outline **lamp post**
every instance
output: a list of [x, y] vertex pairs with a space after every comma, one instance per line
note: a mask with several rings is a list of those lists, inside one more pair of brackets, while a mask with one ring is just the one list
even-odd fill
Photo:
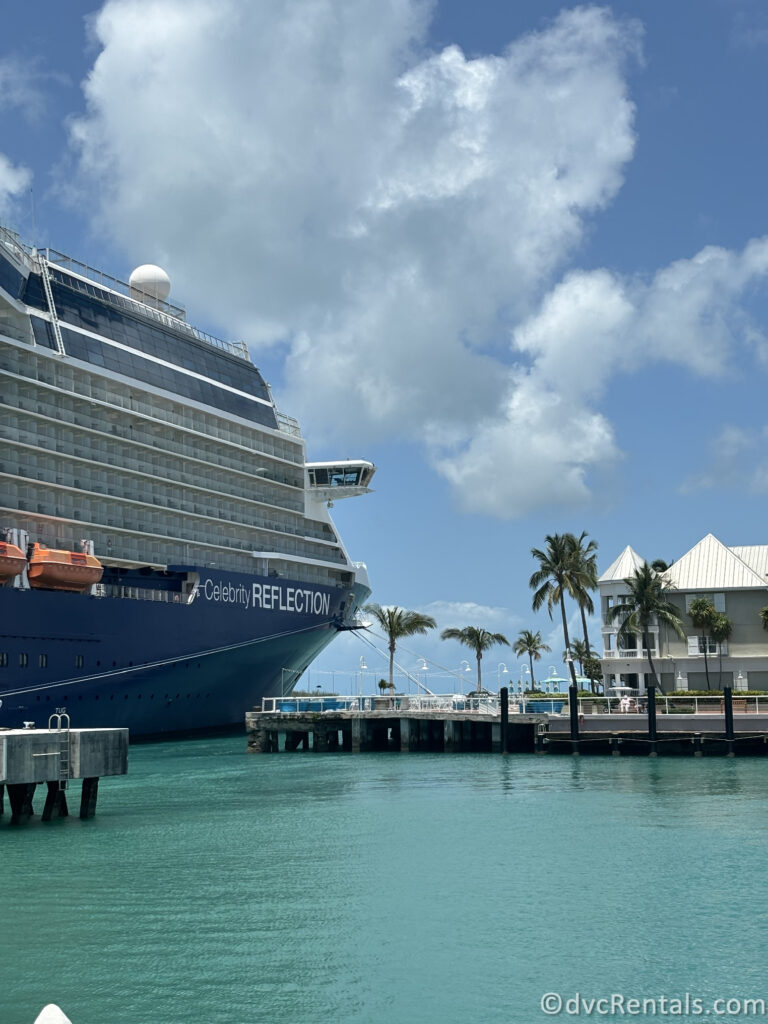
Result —
[[520, 675], [519, 679], [520, 691], [523, 692], [525, 691], [526, 687], [524, 678], [526, 674], [530, 677], [530, 668], [526, 665], [520, 666]]
[[363, 671], [367, 669], [367, 665], [365, 661], [365, 657], [361, 655], [359, 662], [359, 669], [360, 673], [359, 682], [359, 694], [362, 710], [362, 702], [363, 680]]
[[420, 673], [424, 671], [425, 675], [429, 668], [427, 661], [422, 655], [420, 658], [420, 663], [417, 668], [417, 677], [419, 681], [419, 689], [423, 688], [426, 689], [426, 685], [421, 682]]
[[467, 660], [462, 660], [460, 663], [459, 675], [460, 689], [461, 694], [463, 695], [463, 681], [464, 677], [463, 673], [471, 672], [471, 668]]
[[508, 669], [505, 663], [498, 663], [497, 670], [497, 693], [500, 693], [501, 686], [500, 683], [500, 678], [501, 674], [508, 674]]

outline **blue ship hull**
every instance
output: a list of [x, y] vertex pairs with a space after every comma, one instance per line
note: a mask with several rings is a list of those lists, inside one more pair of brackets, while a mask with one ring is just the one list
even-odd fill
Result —
[[199, 567], [183, 567], [200, 575], [196, 598], [190, 604], [0, 587], [0, 727], [18, 728], [27, 720], [44, 727], [56, 707], [67, 707], [74, 727], [129, 727], [133, 736], [218, 728], [243, 723], [245, 712], [265, 697], [291, 692], [299, 677], [367, 595], [367, 588], [355, 587], [355, 592], [289, 580], [220, 572]]

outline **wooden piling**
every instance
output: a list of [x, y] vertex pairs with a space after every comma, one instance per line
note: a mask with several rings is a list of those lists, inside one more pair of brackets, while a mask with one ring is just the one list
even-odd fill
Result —
[[456, 745], [456, 723], [452, 720], [446, 718], [443, 724], [443, 748], [444, 752], [449, 753], [454, 752]]
[[324, 725], [317, 725], [313, 731], [313, 749], [317, 752], [327, 752], [329, 746], [328, 739], [328, 732]]
[[34, 815], [33, 800], [36, 788], [36, 783], [19, 783], [7, 785], [11, 814], [11, 825], [18, 825], [26, 822]]
[[734, 726], [732, 696], [732, 688], [727, 686], [723, 688], [726, 740], [727, 752], [726, 756], [731, 758], [735, 756], [734, 749]]
[[[576, 684], [572, 683], [569, 687], [570, 734], [572, 753], [575, 756], [579, 754], [579, 723], [578, 700], [578, 690]], [[571, 662], [571, 669], [573, 673], [573, 666]]]
[[650, 684], [647, 689], [648, 711], [648, 727], [649, 757], [657, 757], [657, 717], [655, 686], [654, 684]]
[[358, 753], [361, 751], [362, 741], [362, 720], [360, 717], [356, 717], [351, 720], [351, 749], [353, 753]]
[[403, 718], [400, 721], [400, 748], [401, 752], [410, 752], [412, 748], [411, 744], [412, 740], [412, 727], [415, 723], [413, 719]]
[[80, 807], [80, 819], [86, 819], [95, 816], [98, 793], [99, 778], [94, 778], [84, 778], [82, 782], [81, 800]]
[[47, 794], [43, 811], [41, 817], [41, 821], [48, 822], [53, 818], [68, 817], [68, 809], [66, 797], [66, 791], [61, 786], [59, 782], [49, 781], [47, 784]]
[[501, 727], [501, 751], [502, 755], [508, 754], [509, 711], [509, 690], [507, 686], [500, 689], [500, 705]]

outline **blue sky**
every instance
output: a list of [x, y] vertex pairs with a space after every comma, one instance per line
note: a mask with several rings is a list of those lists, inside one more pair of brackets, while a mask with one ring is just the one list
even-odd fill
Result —
[[[768, 467], [765, 405], [768, 146], [765, 128], [768, 14], [757, 0], [624, 1], [603, 7], [537, 2], [377, 0], [274, 0], [257, 5], [231, 0], [114, 0], [104, 5], [41, 1], [35, 23], [19, 5], [5, 9], [0, 61], [0, 223], [124, 278], [141, 261], [165, 265], [191, 320], [223, 336], [246, 337], [282, 408], [302, 421], [310, 458], [368, 457], [379, 467], [373, 496], [337, 504], [333, 514], [351, 556], [367, 562], [378, 602], [428, 611], [444, 626], [481, 625], [514, 638], [521, 628], [541, 628], [558, 658], [563, 644], [556, 624], [530, 611], [531, 550], [548, 532], [585, 530], [598, 541], [603, 568], [629, 543], [648, 558], [677, 558], [710, 530], [727, 544], [764, 544]], [[354, 637], [343, 637], [313, 667], [313, 685], [325, 672], [354, 673], [364, 652], [371, 682], [386, 665]], [[467, 652], [430, 636], [407, 645], [401, 661], [412, 668], [420, 655], [455, 672]], [[502, 660], [516, 675], [518, 660], [500, 648], [486, 659], [491, 678]]]

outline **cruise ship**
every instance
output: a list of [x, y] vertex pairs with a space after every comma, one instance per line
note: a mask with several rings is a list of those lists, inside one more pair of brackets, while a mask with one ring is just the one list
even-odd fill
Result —
[[328, 513], [335, 500], [367, 493], [375, 468], [369, 461], [309, 462], [298, 422], [279, 411], [244, 342], [223, 342], [187, 324], [184, 309], [169, 303], [170, 281], [162, 269], [149, 265], [138, 268], [125, 283], [52, 250], [29, 247], [12, 230], [0, 230], [0, 727], [43, 726], [57, 709], [66, 708], [74, 727], [127, 726], [135, 736], [219, 728], [237, 724], [262, 697], [289, 694], [311, 662], [339, 631], [357, 627], [356, 612], [371, 592], [366, 567], [351, 560]]

